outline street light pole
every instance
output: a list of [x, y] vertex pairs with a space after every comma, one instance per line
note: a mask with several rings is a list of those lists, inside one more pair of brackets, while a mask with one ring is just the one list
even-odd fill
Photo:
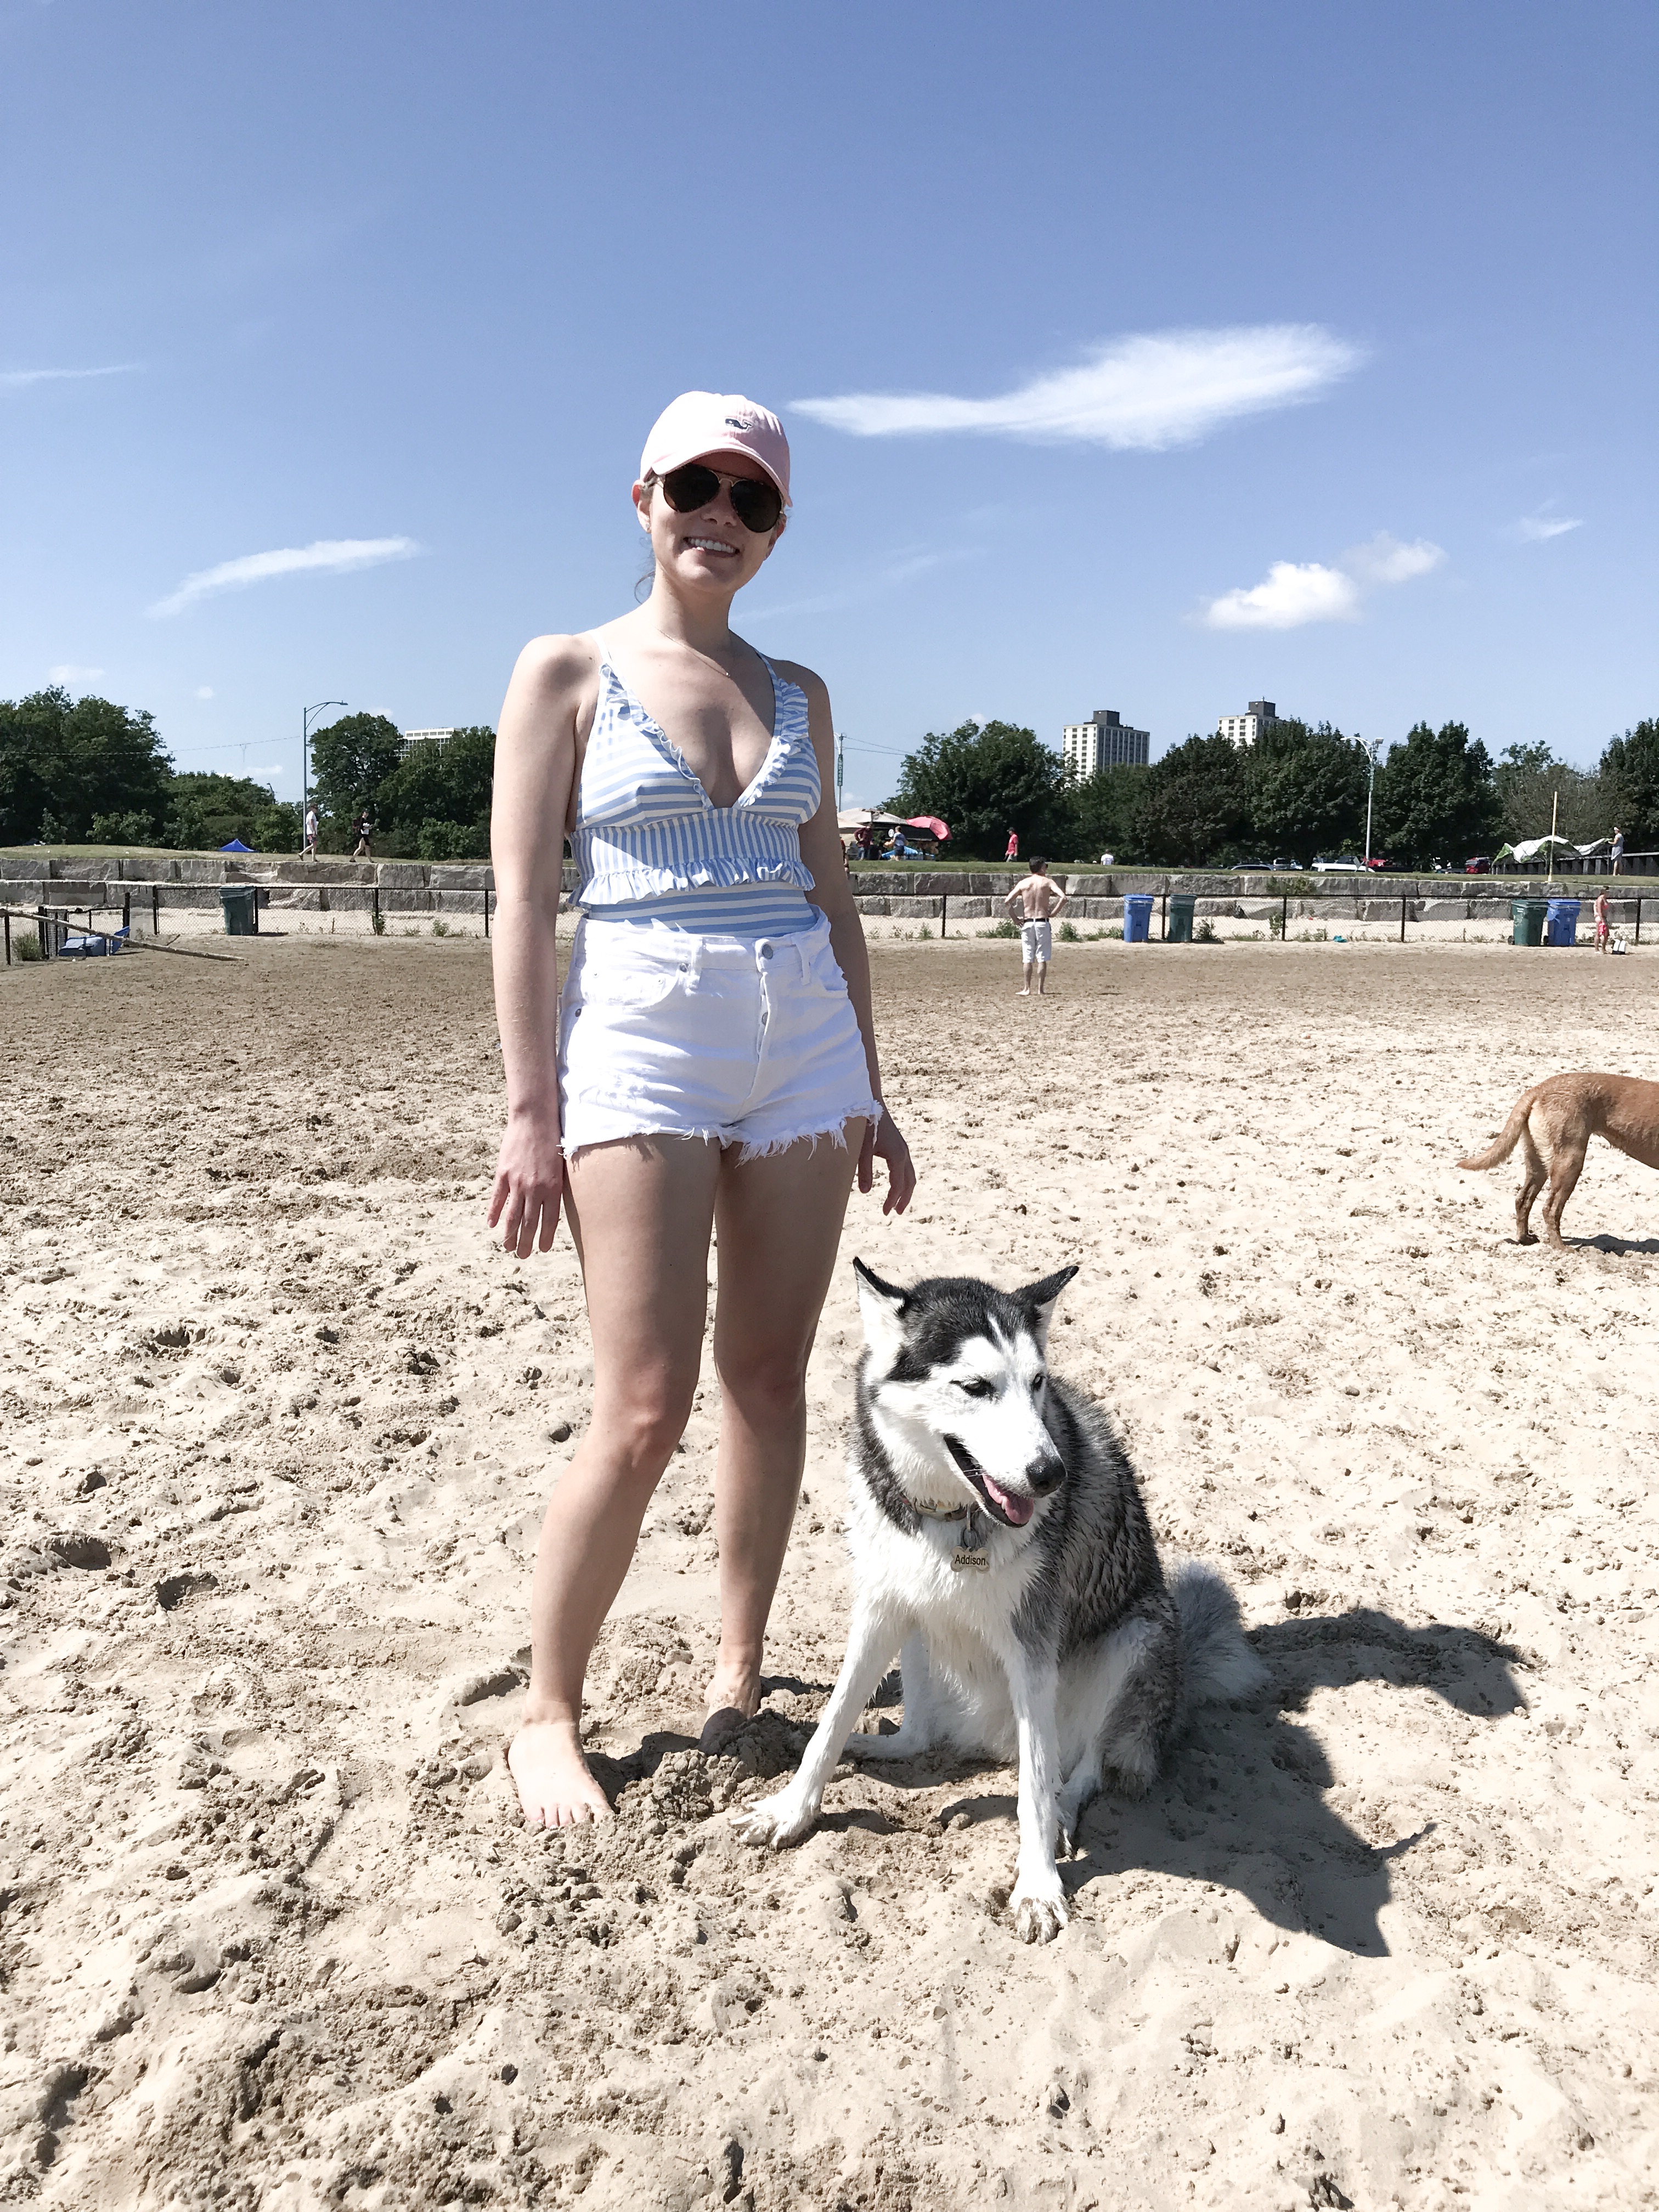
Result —
[[[1369, 870], [1371, 856], [1371, 844], [1374, 788], [1377, 757], [1382, 740], [1372, 741], [1368, 749], [1370, 764], [1364, 852], [1364, 865]], [[1356, 732], [1356, 739], [1360, 736]]]
[[343, 707], [349, 703], [342, 700], [325, 700], [306, 708], [302, 715], [302, 781], [301, 824], [303, 839], [304, 816], [308, 808], [309, 793], [308, 774], [308, 752], [309, 723], [312, 716], [331, 707]]

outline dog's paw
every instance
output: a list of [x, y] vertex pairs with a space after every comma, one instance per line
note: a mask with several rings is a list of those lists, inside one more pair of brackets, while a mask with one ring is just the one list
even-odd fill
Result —
[[1028, 1882], [1022, 1876], [1009, 1902], [1018, 1939], [1028, 1944], [1053, 1941], [1069, 1922], [1069, 1913], [1058, 1874], [1049, 1874]]
[[849, 1737], [842, 1755], [863, 1761], [901, 1760], [918, 1756], [932, 1747], [917, 1734], [908, 1734], [902, 1727], [892, 1735], [869, 1735], [855, 1733]]
[[728, 1816], [740, 1840], [755, 1847], [781, 1850], [802, 1839], [814, 1826], [817, 1812], [817, 1805], [805, 1802], [792, 1790], [785, 1790], [750, 1807], [733, 1811]]

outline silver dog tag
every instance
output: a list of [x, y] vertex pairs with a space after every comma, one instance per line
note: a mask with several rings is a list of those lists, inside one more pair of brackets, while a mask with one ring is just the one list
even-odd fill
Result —
[[953, 1571], [970, 1570], [981, 1571], [988, 1570], [988, 1555], [984, 1550], [970, 1550], [960, 1547], [953, 1552], [951, 1562]]

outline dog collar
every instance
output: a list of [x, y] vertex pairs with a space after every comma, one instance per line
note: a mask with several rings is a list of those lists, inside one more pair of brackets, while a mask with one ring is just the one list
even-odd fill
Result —
[[911, 1500], [913, 1509], [921, 1516], [947, 1522], [959, 1522], [965, 1519], [970, 1509], [966, 1504], [959, 1504], [952, 1508], [930, 1503], [926, 1504]]

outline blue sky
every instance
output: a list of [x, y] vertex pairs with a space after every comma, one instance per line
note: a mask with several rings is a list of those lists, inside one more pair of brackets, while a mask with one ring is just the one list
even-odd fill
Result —
[[1587, 763], [1613, 732], [1659, 709], [1655, 541], [1655, 11], [1628, 4], [978, 6], [563, 4], [1, 0], [0, 696], [60, 679], [152, 710], [179, 765], [256, 774], [296, 794], [301, 708], [333, 695], [411, 726], [494, 720], [515, 653], [529, 635], [598, 623], [630, 604], [640, 544], [627, 494], [649, 421], [683, 387], [743, 391], [781, 412], [794, 446], [797, 512], [737, 625], [825, 675], [848, 741], [848, 800], [879, 799], [916, 738], [975, 714], [1059, 727], [1109, 705], [1167, 744], [1256, 697], [1393, 741], [1416, 719], [1462, 718], [1492, 747], [1542, 738]]

